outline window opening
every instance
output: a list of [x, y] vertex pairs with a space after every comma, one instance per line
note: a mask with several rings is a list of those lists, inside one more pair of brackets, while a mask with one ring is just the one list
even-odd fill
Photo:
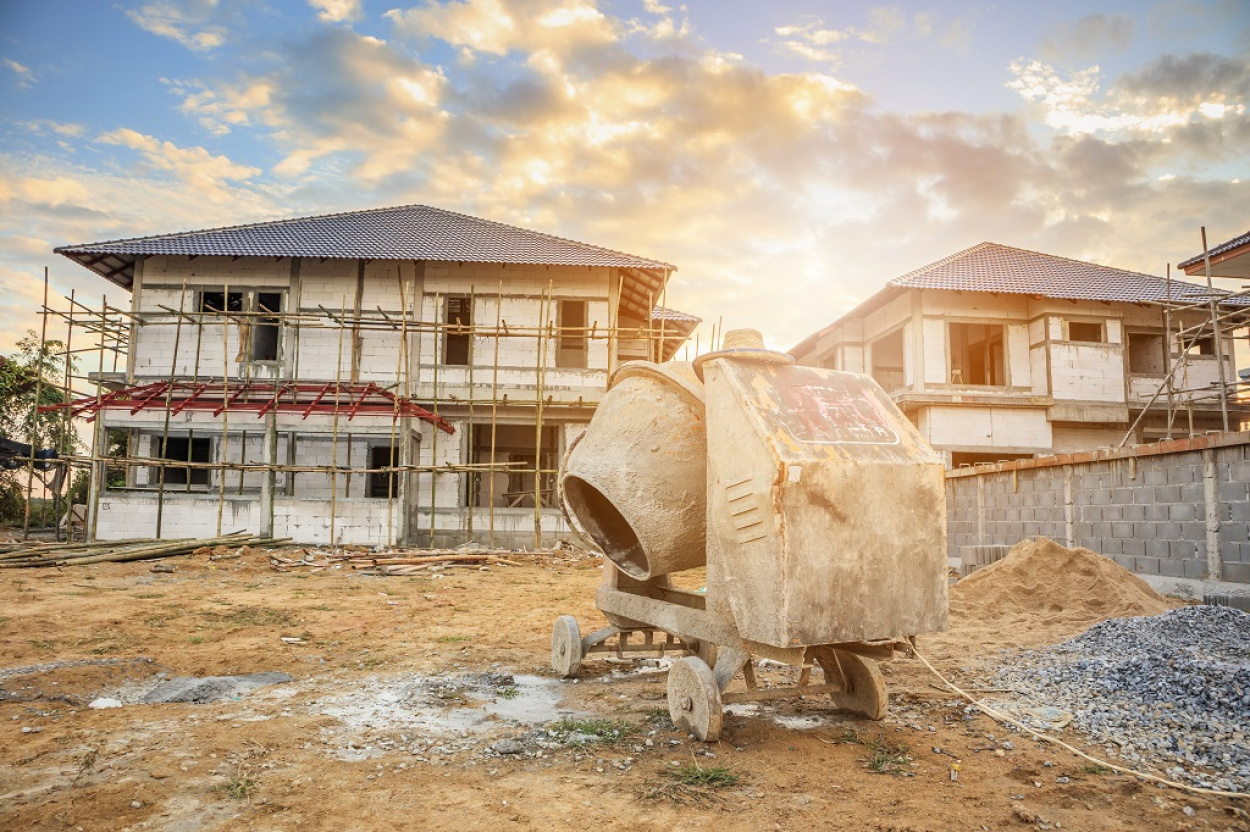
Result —
[[1215, 356], [1214, 343], [1214, 337], [1208, 336], [1196, 340], [1187, 350], [1187, 355]]
[[904, 351], [903, 329], [899, 329], [870, 343], [872, 364], [871, 375], [887, 393], [902, 388], [905, 384]]
[[[395, 471], [383, 472], [372, 470], [368, 477], [367, 495], [371, 498], [387, 498], [398, 494], [398, 483]], [[398, 457], [397, 448], [392, 445], [370, 447], [369, 452], [368, 468], [375, 469], [393, 467], [398, 464]]]
[[462, 331], [458, 329], [472, 327], [472, 314], [469, 297], [448, 297], [446, 301], [445, 314], [445, 322], [450, 325], [444, 335], [443, 363], [447, 365], [468, 366], [470, 357], [470, 334], [466, 331]]
[[[535, 454], [535, 425], [495, 425], [495, 451], [494, 460], [497, 465], [513, 463], [513, 468], [496, 470], [493, 479], [493, 492], [490, 472], [473, 472], [470, 476], [468, 502], [470, 506], [505, 508], [534, 508], [535, 464], [540, 468], [540, 498], [542, 508], [555, 507], [555, 481], [558, 465], [558, 426], [547, 426], [542, 429], [541, 454]], [[474, 425], [471, 463], [482, 464], [491, 462], [491, 425]]]
[[1164, 351], [1164, 340], [1162, 334], [1129, 333], [1127, 337], [1129, 369], [1130, 373], [1154, 375], [1164, 375], [1166, 371]]
[[588, 303], [584, 300], [560, 300], [557, 312], [557, 325], [559, 332], [556, 355], [556, 363], [557, 367], [583, 369], [587, 367], [587, 351], [588, 335], [586, 331], [588, 314]]
[[1068, 321], [1068, 341], [1075, 342], [1101, 343], [1105, 341], [1103, 324], [1099, 322]]
[[200, 302], [200, 312], [243, 312], [243, 292], [228, 292], [228, 298], [224, 291], [202, 291]]
[[[212, 442], [210, 438], [178, 437], [172, 436], [157, 440], [158, 448], [158, 458], [171, 461], [198, 463], [211, 463]], [[164, 467], [164, 482], [168, 485], [195, 485], [208, 486], [210, 482], [210, 469], [169, 466]], [[154, 484], [159, 483], [159, 469], [153, 479]]]
[[274, 317], [257, 317], [252, 327], [252, 359], [258, 361], [274, 361], [278, 360], [280, 320], [277, 316], [282, 312], [282, 292], [257, 292], [256, 297], [256, 311], [260, 313], [273, 313]]
[[1005, 371], [1004, 326], [960, 323], [952, 323], [948, 325], [951, 360], [951, 383], [961, 385], [988, 386], [1006, 386]]

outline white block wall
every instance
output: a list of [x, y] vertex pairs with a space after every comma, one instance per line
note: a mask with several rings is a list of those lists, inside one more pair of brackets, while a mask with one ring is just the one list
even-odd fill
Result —
[[1052, 434], [1045, 410], [1040, 408], [934, 406], [922, 409], [918, 427], [927, 440], [937, 448], [1013, 448], [1045, 450], [1051, 446]]

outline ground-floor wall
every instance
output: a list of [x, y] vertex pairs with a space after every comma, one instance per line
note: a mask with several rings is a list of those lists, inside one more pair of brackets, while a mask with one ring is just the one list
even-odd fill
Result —
[[[444, 412], [453, 430], [449, 434], [428, 423], [392, 428], [390, 419], [334, 423], [323, 416], [304, 420], [284, 414], [266, 431], [265, 422], [232, 422], [223, 440], [222, 422], [204, 413], [183, 413], [169, 421], [111, 413], [101, 429], [128, 433], [132, 463], [121, 471], [121, 481], [92, 492], [88, 528], [96, 539], [212, 537], [238, 531], [318, 545], [355, 545], [458, 546], [470, 542], [507, 548], [550, 547], [573, 537], [558, 506], [554, 485], [563, 451], [586, 427], [590, 412], [565, 408], [539, 425], [531, 408], [500, 408], [493, 436], [479, 414]], [[160, 447], [178, 437], [188, 450], [193, 440], [204, 457], [189, 467], [161, 456]], [[370, 452], [394, 446], [395, 463], [424, 469], [399, 472], [387, 485], [386, 474], [365, 473], [370, 466], [391, 464]], [[288, 469], [267, 473], [254, 467], [269, 460]], [[532, 450], [517, 444], [538, 443]]]
[[1250, 583], [1250, 433], [1206, 436], [1127, 448], [1066, 454], [968, 468], [947, 472], [948, 555], [956, 559], [966, 547], [1008, 545], [1042, 534], [1068, 546], [1082, 546], [1110, 557], [1134, 572], [1171, 577], [1198, 578]]

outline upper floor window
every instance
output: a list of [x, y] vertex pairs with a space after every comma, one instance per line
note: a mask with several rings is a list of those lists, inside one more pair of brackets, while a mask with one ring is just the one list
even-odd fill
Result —
[[1209, 336], [1196, 339], [1188, 348], [1187, 355], [1215, 356], [1215, 345], [1214, 338]]
[[467, 366], [470, 360], [470, 329], [472, 325], [472, 311], [469, 296], [450, 296], [446, 298], [444, 322], [448, 325], [444, 332], [443, 363], [448, 365]]
[[948, 339], [950, 346], [950, 383], [958, 385], [1006, 386], [1005, 345], [1005, 326], [992, 324], [948, 323]]
[[558, 336], [556, 354], [556, 367], [583, 369], [587, 367], [588, 335], [587, 331], [588, 305], [586, 300], [560, 300], [557, 309], [557, 318]]
[[871, 342], [871, 374], [886, 392], [891, 392], [905, 386], [905, 367], [903, 330], [900, 328], [891, 333]]
[[1100, 322], [1066, 321], [1065, 325], [1067, 330], [1067, 340], [1073, 342], [1102, 343], [1106, 342], [1104, 324]]
[[1130, 373], [1153, 375], [1165, 375], [1167, 359], [1164, 353], [1164, 339], [1162, 334], [1138, 333], [1127, 333], [1128, 362]]
[[252, 312], [261, 314], [237, 317], [241, 328], [240, 362], [245, 354], [253, 361], [277, 361], [279, 352], [281, 320], [278, 316], [282, 313], [283, 291], [240, 290], [227, 292], [223, 291], [205, 290], [200, 292], [198, 308], [201, 313], [213, 314], [217, 313]]

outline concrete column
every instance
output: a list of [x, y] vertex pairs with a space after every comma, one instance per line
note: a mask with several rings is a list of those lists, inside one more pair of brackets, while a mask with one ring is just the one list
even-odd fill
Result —
[[986, 532], [987, 512], [985, 503], [984, 480], [983, 476], [976, 476], [977, 496], [977, 545], [986, 545]]
[[1210, 449], [1201, 450], [1205, 517], [1207, 576], [1208, 580], [1220, 581], [1222, 569], [1219, 542], [1219, 530], [1220, 526], [1218, 492], [1214, 451]]
[[266, 416], [266, 426], [263, 441], [263, 456], [269, 466], [262, 477], [261, 490], [259, 534], [263, 537], [272, 537], [274, 532], [274, 511], [276, 483], [276, 472], [273, 466], [278, 465], [277, 452], [277, 412], [272, 410]]
[[1075, 536], [1075, 513], [1074, 490], [1074, 479], [1073, 466], [1069, 464], [1064, 466], [1064, 509], [1066, 546], [1074, 549], [1076, 545]]

